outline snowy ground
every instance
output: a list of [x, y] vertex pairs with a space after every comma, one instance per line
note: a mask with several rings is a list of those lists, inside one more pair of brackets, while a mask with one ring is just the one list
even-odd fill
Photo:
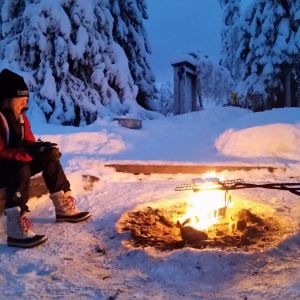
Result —
[[[254, 253], [215, 251], [199, 251], [189, 248], [166, 253], [157, 253], [153, 249], [139, 250], [129, 250], [121, 246], [128, 234], [120, 235], [115, 232], [115, 224], [123, 213], [142, 203], [176, 199], [185, 195], [172, 190], [177, 184], [190, 182], [196, 175], [134, 175], [117, 173], [103, 165], [108, 162], [141, 161], [145, 163], [229, 163], [269, 164], [287, 168], [272, 172], [255, 170], [251, 171], [222, 172], [227, 179], [243, 178], [247, 181], [260, 183], [271, 182], [300, 182], [300, 109], [280, 109], [254, 114], [248, 111], [235, 108], [217, 108], [164, 119], [144, 122], [142, 130], [130, 130], [103, 120], [84, 128], [73, 128], [42, 124], [36, 115], [30, 114], [36, 136], [44, 139], [58, 142], [64, 154], [63, 162], [80, 208], [93, 211], [92, 221], [81, 224], [55, 224], [54, 212], [47, 195], [30, 201], [31, 217], [37, 232], [47, 234], [50, 241], [38, 248], [23, 250], [6, 247], [5, 216], [0, 217], [0, 289], [3, 299], [184, 299], [298, 299], [300, 295], [300, 198], [287, 192], [256, 189], [233, 192], [234, 199], [246, 199], [269, 205], [274, 212], [289, 218], [294, 234], [284, 237], [278, 247]], [[90, 192], [83, 191], [82, 174], [96, 175], [101, 179]]]

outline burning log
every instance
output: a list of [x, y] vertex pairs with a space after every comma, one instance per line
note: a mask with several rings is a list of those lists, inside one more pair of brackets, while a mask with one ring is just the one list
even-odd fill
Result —
[[236, 216], [238, 220], [245, 221], [246, 223], [261, 224], [262, 224], [262, 219], [260, 218], [256, 215], [252, 213], [248, 210], [247, 209], [243, 209], [239, 211]]
[[228, 225], [229, 232], [232, 234], [233, 233], [237, 231], [242, 231], [246, 229], [247, 227], [247, 222], [244, 220], [234, 220], [236, 221], [231, 221]]
[[180, 223], [178, 220], [176, 225], [180, 230], [180, 234], [183, 241], [187, 243], [191, 243], [200, 242], [208, 239], [208, 237], [207, 233], [204, 232], [196, 229], [190, 226], [185, 226], [181, 224]]
[[228, 225], [228, 229], [231, 234], [238, 231], [242, 232], [243, 231], [249, 228], [250, 228], [250, 224], [261, 225], [264, 223], [262, 219], [250, 211], [246, 209], [240, 209], [235, 215], [234, 213], [233, 219]]

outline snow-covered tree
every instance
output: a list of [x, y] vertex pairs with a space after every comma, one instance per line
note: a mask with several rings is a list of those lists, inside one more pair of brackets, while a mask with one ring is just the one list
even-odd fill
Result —
[[158, 98], [160, 105], [159, 111], [164, 115], [168, 115], [173, 113], [174, 111], [174, 94], [173, 92], [174, 88], [169, 80], [167, 83], [161, 84], [158, 90]]
[[222, 48], [221, 53], [221, 65], [228, 69], [234, 79], [237, 79], [239, 74], [238, 71], [237, 46], [239, 44], [240, 14], [240, 4], [241, 0], [219, 0], [220, 5], [222, 10], [222, 16], [223, 26], [221, 32], [221, 44]]
[[292, 99], [292, 105], [296, 106], [300, 106], [300, 0], [296, 0], [291, 3], [290, 9], [291, 19], [291, 35], [289, 48], [293, 59], [293, 65], [291, 69]]
[[146, 108], [152, 108], [152, 104], [151, 101], [157, 97], [157, 92], [154, 79], [148, 60], [148, 56], [151, 52], [147, 34], [142, 21], [148, 19], [146, 3], [145, 0], [110, 0], [111, 12], [114, 18], [113, 34], [115, 39], [121, 46], [124, 50], [128, 58], [130, 71], [135, 83], [138, 87], [138, 91], [137, 100], [139, 104]]
[[204, 55], [200, 52], [195, 53], [189, 53], [189, 54], [195, 62], [197, 66], [197, 94], [204, 106], [219, 105], [227, 104], [229, 102], [231, 93], [232, 93], [234, 84], [231, 76], [229, 71], [225, 68], [216, 63], [206, 55]]
[[299, 38], [299, 22], [297, 14], [298, 1], [276, 0], [256, 0], [247, 11], [244, 22], [242, 26], [241, 45], [238, 51], [241, 62], [241, 81], [238, 87], [239, 94], [243, 97], [245, 104], [251, 107], [255, 110], [259, 110], [274, 106], [293, 105], [296, 97], [293, 91], [295, 85], [297, 64], [299, 60], [300, 39]]
[[123, 49], [113, 38], [113, 19], [109, 9], [109, 0], [98, 1], [90, 0], [27, 0], [3, 0], [1, 7], [1, 25], [0, 57], [7, 65], [12, 67], [16, 66], [21, 70], [31, 74], [33, 79], [30, 83], [33, 98], [51, 123], [56, 123], [82, 125], [92, 123], [98, 116], [142, 113], [142, 109], [135, 101], [138, 89], [133, 80], [128, 65], [128, 61]]

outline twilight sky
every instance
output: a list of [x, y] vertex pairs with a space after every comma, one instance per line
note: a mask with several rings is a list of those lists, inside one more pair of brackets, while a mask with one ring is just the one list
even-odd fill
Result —
[[[213, 57], [217, 60], [219, 56], [220, 45], [221, 12], [218, 0], [147, 0], [149, 20], [144, 23], [148, 32], [150, 43], [152, 47], [152, 54], [150, 61], [157, 83], [163, 83], [169, 80], [173, 81], [173, 70], [170, 64], [174, 58], [178, 57], [181, 53], [188, 51], [200, 51]], [[244, 6], [252, 0], [242, 0]]]

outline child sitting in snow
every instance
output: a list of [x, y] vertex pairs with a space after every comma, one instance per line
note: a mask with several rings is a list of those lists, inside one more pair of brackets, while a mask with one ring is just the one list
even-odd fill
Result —
[[7, 218], [7, 245], [26, 248], [38, 245], [46, 241], [47, 237], [44, 235], [37, 235], [31, 229], [31, 223], [26, 216], [28, 209], [27, 202], [29, 198], [29, 189], [30, 177], [35, 174], [41, 172], [45, 181], [55, 208], [57, 222], [79, 222], [87, 219], [92, 215], [88, 212], [81, 212], [75, 207], [73, 198], [71, 195], [70, 184], [66, 177], [59, 160], [61, 154], [55, 144], [48, 142], [40, 142], [35, 140], [30, 127], [29, 121], [24, 112], [27, 108], [29, 91], [22, 77], [5, 68], [0, 74], [0, 186], [6, 188], [6, 205], [5, 214]]

